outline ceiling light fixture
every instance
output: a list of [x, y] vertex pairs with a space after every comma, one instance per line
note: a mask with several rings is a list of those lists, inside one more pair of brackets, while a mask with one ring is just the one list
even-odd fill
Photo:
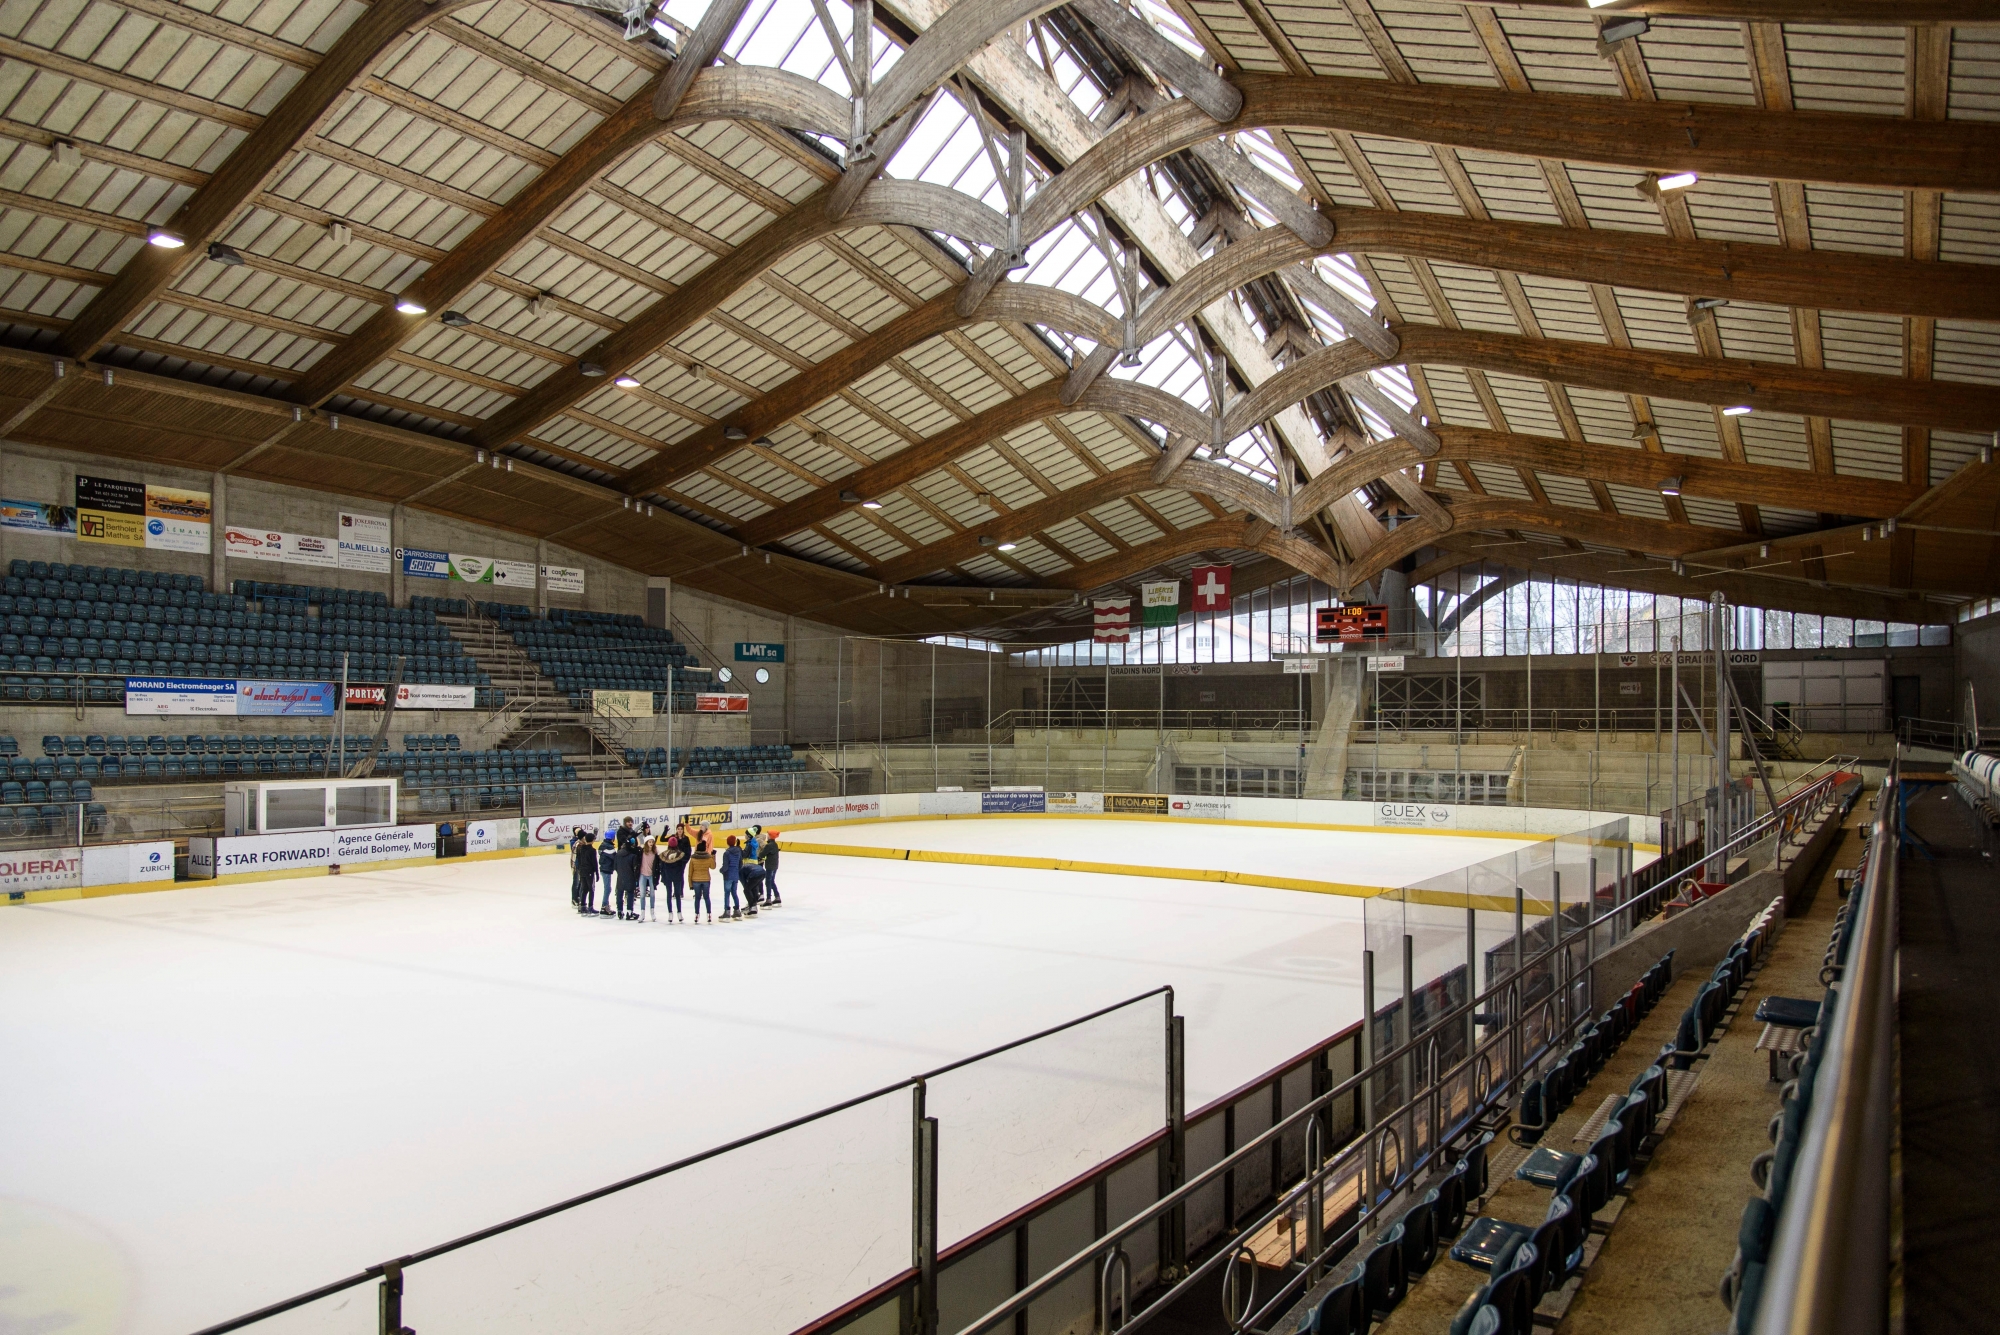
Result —
[[999, 544], [997, 550], [1001, 552], [1010, 552], [1016, 550], [1018, 544], [1013, 542], [1004, 542]]
[[406, 297], [398, 300], [395, 309], [401, 313], [413, 316], [421, 316], [427, 314], [427, 307], [413, 299]]
[[74, 142], [66, 139], [58, 139], [53, 142], [52, 149], [54, 160], [59, 169], [72, 170], [81, 165], [82, 159], [80, 147]]
[[1666, 478], [1658, 484], [1659, 493], [1663, 496], [1674, 497], [1680, 496], [1683, 482], [1683, 476], [1677, 475]]
[[338, 220], [329, 220], [326, 229], [326, 239], [337, 248], [342, 248], [351, 243], [353, 238], [351, 226], [346, 222]]
[[243, 256], [231, 247], [219, 242], [209, 244], [206, 257], [211, 261], [229, 267], [241, 266], [245, 262]]
[[979, 546], [984, 547], [993, 547], [997, 545], [997, 540], [989, 535], [980, 535], [977, 540]]
[[1769, 543], [1762, 543], [1759, 547], [1759, 558], [1767, 558], [1770, 556], [1771, 550]]
[[882, 508], [882, 503], [877, 500], [866, 500], [861, 503], [862, 508], [870, 510], [878, 510]]
[[1600, 38], [1607, 45], [1636, 38], [1650, 31], [1650, 20], [1642, 15], [1629, 15], [1607, 20], [1600, 29]]
[[1737, 417], [1749, 415], [1754, 411], [1751, 405], [1738, 405], [1725, 406], [1721, 410], [1722, 415], [1728, 417]]
[[588, 378], [603, 378], [607, 373], [607, 369], [600, 364], [589, 361], [578, 362], [578, 370], [580, 374]]
[[172, 250], [184, 247], [186, 242], [184, 237], [163, 227], [153, 227], [148, 230], [147, 237], [148, 243], [159, 248]]
[[1684, 190], [1696, 184], [1700, 179], [1697, 173], [1689, 170], [1657, 177], [1654, 182], [1657, 189], [1664, 192]]
[[1730, 302], [1728, 298], [1712, 297], [1702, 297], [1694, 299], [1693, 304], [1694, 309], [1701, 311], [1709, 311], [1728, 306]]
[[1632, 439], [1641, 439], [1658, 435], [1658, 425], [1649, 421], [1637, 421], [1631, 433]]
[[469, 326], [473, 323], [472, 319], [462, 312], [455, 310], [446, 310], [440, 317], [441, 323], [454, 328], [461, 328]]
[[742, 441], [748, 439], [749, 433], [744, 427], [733, 425], [724, 426], [723, 434], [726, 440], [733, 441]]
[[551, 312], [552, 306], [553, 294], [542, 290], [528, 301], [528, 312], [531, 318], [539, 319]]
[[631, 389], [640, 388], [641, 382], [636, 378], [629, 375], [620, 375], [613, 380], [616, 386], [625, 389]]
[[860, 502], [861, 498], [856, 490], [844, 489], [839, 492], [838, 500], [844, 504], [856, 504]]
[[475, 453], [477, 464], [483, 466], [487, 463], [487, 455], [485, 449], [477, 449]]

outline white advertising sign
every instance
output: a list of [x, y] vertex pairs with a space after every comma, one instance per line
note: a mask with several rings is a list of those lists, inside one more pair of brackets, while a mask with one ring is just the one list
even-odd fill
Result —
[[532, 847], [530, 835], [531, 819], [517, 816], [470, 822], [465, 826], [467, 854]]
[[1169, 801], [1169, 809], [1174, 816], [1221, 820], [1230, 819], [1232, 814], [1231, 798], [1223, 796], [1172, 796]]
[[1103, 794], [1096, 792], [1049, 792], [1046, 796], [1046, 811], [1052, 814], [1087, 814], [1103, 812]]
[[468, 710], [475, 708], [475, 687], [413, 683], [407, 683], [399, 687], [397, 707], [401, 709]]
[[87, 886], [157, 883], [171, 884], [174, 877], [174, 844], [170, 841], [86, 846], [83, 857], [82, 883]]
[[24, 897], [28, 892], [56, 889], [75, 888], [81, 885], [81, 858], [77, 848], [30, 849], [0, 852], [0, 891], [11, 897]]
[[237, 683], [234, 679], [156, 678], [126, 678], [125, 711], [127, 715], [178, 715], [233, 716], [237, 714]]
[[585, 571], [580, 568], [545, 565], [541, 567], [542, 580], [548, 592], [581, 595], [585, 592]]
[[469, 583], [486, 583], [491, 581], [493, 561], [487, 557], [453, 552], [449, 554], [450, 578]]
[[1320, 660], [1315, 658], [1283, 658], [1283, 670], [1285, 674], [1296, 675], [1305, 675], [1314, 674], [1318, 671]]
[[821, 821], [872, 818], [881, 816], [881, 802], [878, 796], [848, 797], [800, 798], [793, 801], [791, 819], [795, 821]]
[[386, 517], [341, 512], [338, 542], [338, 564], [339, 568], [372, 573], [390, 573], [392, 568], [391, 520]]
[[1377, 655], [1366, 658], [1367, 670], [1371, 672], [1400, 672], [1405, 670], [1406, 655]]
[[554, 847], [568, 843], [580, 828], [602, 828], [604, 813], [585, 812], [553, 815], [530, 818], [529, 827], [530, 845], [536, 847]]
[[437, 833], [435, 824], [420, 824], [363, 827], [284, 834], [189, 839], [189, 873], [193, 879], [292, 869], [310, 870], [333, 865], [347, 865], [435, 856]]
[[228, 556], [333, 569], [339, 564], [338, 542], [331, 538], [233, 526], [225, 528], [225, 550]]
[[491, 562], [491, 584], [517, 589], [533, 590], [536, 580], [536, 568], [533, 562], [497, 560]]
[[1409, 803], [1377, 803], [1373, 809], [1373, 823], [1378, 825], [1411, 828], [1445, 829], [1455, 827], [1454, 814], [1450, 806]]

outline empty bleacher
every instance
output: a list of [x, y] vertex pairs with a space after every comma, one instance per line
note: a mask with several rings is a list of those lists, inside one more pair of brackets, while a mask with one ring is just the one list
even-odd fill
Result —
[[643, 778], [773, 775], [806, 772], [806, 758], [796, 755], [790, 745], [772, 745], [673, 747], [670, 757], [667, 748], [658, 746], [648, 749], [626, 748], [623, 753], [626, 764], [636, 768]]
[[335, 678], [346, 655], [350, 680], [386, 681], [397, 655], [407, 659], [403, 680], [414, 683], [491, 686], [429, 609], [391, 609], [382, 595], [351, 590], [237, 580], [228, 594], [208, 591], [201, 577], [109, 567], [14, 560], [0, 585], [0, 700], [121, 704], [125, 676]]
[[665, 711], [671, 694], [671, 708], [678, 712], [692, 712], [697, 691], [711, 687], [714, 673], [665, 629], [647, 626], [639, 616], [554, 608], [542, 619], [524, 606], [502, 603], [480, 603], [478, 611], [508, 628], [515, 644], [530, 657], [576, 710], [589, 709], [588, 693], [595, 690], [652, 691], [655, 711]]
[[557, 750], [531, 749], [470, 752], [463, 750], [457, 734], [426, 734], [404, 737], [403, 750], [385, 752], [377, 758], [374, 773], [398, 778], [405, 792], [413, 796], [422, 812], [435, 813], [519, 808], [525, 794], [531, 801], [552, 801], [574, 792], [580, 797], [586, 795], [575, 768]]

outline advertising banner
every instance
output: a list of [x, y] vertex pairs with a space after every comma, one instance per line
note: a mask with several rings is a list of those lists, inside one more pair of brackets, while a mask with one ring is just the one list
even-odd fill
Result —
[[476, 584], [489, 584], [493, 582], [493, 563], [491, 558], [482, 556], [454, 552], [448, 554], [449, 578], [455, 581]]
[[630, 690], [596, 689], [591, 692], [591, 705], [593, 714], [606, 717], [627, 718], [649, 716], [653, 713], [653, 693], [649, 690], [638, 691]]
[[79, 475], [74, 479], [79, 541], [133, 547], [145, 547], [146, 489], [141, 483]]
[[476, 688], [468, 686], [405, 683], [398, 688], [397, 709], [469, 710], [475, 708]]
[[701, 692], [696, 694], [696, 712], [729, 713], [748, 713], [749, 698], [747, 694]]
[[390, 825], [281, 834], [189, 839], [189, 876], [202, 879], [248, 873], [296, 870], [309, 871], [333, 865], [346, 865], [429, 857], [436, 855], [437, 828], [435, 824]]
[[1315, 658], [1286, 658], [1282, 660], [1284, 673], [1290, 675], [1309, 675], [1317, 673], [1319, 666], [1320, 660]]
[[53, 536], [75, 537], [76, 532], [76, 512], [74, 508], [57, 504], [9, 499], [0, 499], [0, 527]]
[[532, 561], [517, 561], [495, 560], [491, 562], [491, 573], [489, 582], [497, 586], [532, 592], [536, 582], [536, 567]]
[[530, 831], [531, 819], [516, 816], [470, 822], [465, 827], [467, 853], [495, 852], [504, 849], [520, 849], [533, 847]]
[[1169, 801], [1170, 813], [1176, 816], [1220, 820], [1230, 819], [1232, 810], [1231, 798], [1221, 796], [1184, 796], [1176, 795]]
[[1369, 657], [1366, 661], [1368, 672], [1400, 672], [1405, 669], [1406, 655], [1377, 655]]
[[391, 572], [393, 551], [391, 521], [386, 517], [340, 512], [337, 559], [339, 568], [361, 572], [386, 574]]
[[1377, 803], [1372, 810], [1374, 824], [1382, 826], [1437, 829], [1454, 828], [1453, 811], [1449, 806], [1411, 803]]
[[830, 797], [793, 799], [791, 821], [822, 821], [872, 818], [881, 816], [881, 804], [879, 796], [854, 797]]
[[233, 679], [188, 679], [127, 677], [124, 708], [127, 715], [234, 715], [237, 711], [237, 682]]
[[211, 550], [212, 510], [211, 493], [149, 484], [145, 489], [145, 546], [152, 549], [205, 554]]
[[173, 883], [175, 852], [172, 841], [150, 842], [87, 846], [83, 853], [82, 882], [84, 886]]
[[736, 642], [734, 646], [734, 659], [739, 662], [770, 663], [782, 664], [785, 660], [785, 647], [782, 643]]
[[0, 891], [12, 899], [23, 899], [29, 892], [81, 887], [82, 860], [78, 848], [71, 847], [0, 851]]
[[224, 537], [225, 552], [229, 557], [277, 562], [321, 568], [334, 568], [339, 564], [336, 539], [231, 525], [225, 526]]
[[794, 819], [795, 805], [790, 799], [777, 801], [745, 804], [739, 804], [734, 811], [735, 823], [746, 828], [755, 825], [777, 827]]
[[587, 812], [533, 817], [529, 818], [529, 833], [530, 847], [554, 847], [568, 844], [579, 829], [600, 828], [603, 822], [603, 813]]
[[1046, 795], [1041, 789], [1030, 791], [1008, 790], [988, 791], [981, 794], [980, 810], [984, 814], [1041, 814], [1047, 810]]
[[449, 553], [410, 548], [403, 548], [400, 553], [405, 577], [446, 580], [451, 578], [451, 557]]
[[336, 711], [338, 688], [334, 683], [324, 682], [238, 680], [236, 694], [236, 715], [241, 716], [259, 716], [278, 715], [300, 717], [332, 717]]
[[1127, 814], [1168, 815], [1168, 800], [1165, 795], [1151, 794], [1125, 794], [1105, 793], [1102, 799], [1102, 810], [1108, 814]]
[[544, 565], [540, 568], [543, 583], [548, 592], [581, 595], [585, 592], [585, 571], [580, 568]]
[[1063, 792], [1051, 792], [1046, 794], [1046, 810], [1052, 814], [1095, 814], [1104, 812], [1104, 795], [1099, 793]]

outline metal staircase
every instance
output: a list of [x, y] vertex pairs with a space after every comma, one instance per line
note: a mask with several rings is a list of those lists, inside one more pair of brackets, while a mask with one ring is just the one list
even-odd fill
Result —
[[533, 658], [516, 645], [503, 623], [479, 615], [461, 617], [441, 615], [437, 618], [506, 695], [506, 703], [494, 715], [499, 728], [492, 744], [505, 750], [546, 744], [561, 749], [564, 734], [582, 734], [594, 744], [589, 751], [564, 751], [564, 759], [575, 768], [579, 779], [587, 781], [631, 779], [637, 775], [622, 759], [627, 740], [618, 720], [577, 709], [543, 672]]

